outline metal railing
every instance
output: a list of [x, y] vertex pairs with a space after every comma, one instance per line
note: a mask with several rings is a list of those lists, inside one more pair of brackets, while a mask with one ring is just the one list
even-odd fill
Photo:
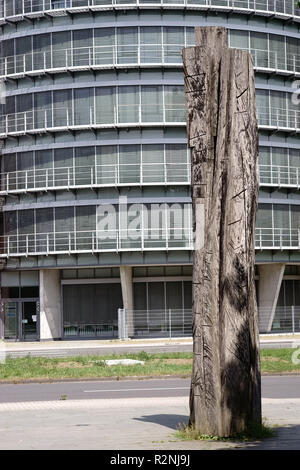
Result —
[[269, 309], [263, 308], [259, 308], [258, 312], [259, 314], [259, 333], [300, 333], [300, 306], [294, 305], [292, 306], [277, 306], [274, 315], [272, 316]]
[[[102, 230], [74, 231], [4, 235], [0, 237], [0, 257], [59, 254], [108, 252], [131, 251], [154, 251], [177, 250], [193, 250], [193, 234], [190, 226], [173, 228], [115, 229]], [[255, 249], [263, 249], [300, 250], [300, 229], [276, 228], [255, 228]]]
[[255, 228], [255, 248], [258, 249], [295, 249], [300, 250], [300, 229], [278, 228]]
[[275, 165], [259, 165], [259, 180], [261, 186], [276, 186], [291, 187], [300, 188], [300, 167], [285, 166]]
[[[1, 61], [1, 76], [22, 76], [26, 74], [39, 74], [42, 72], [56, 72], [68, 70], [80, 70], [85, 69], [122, 67], [150, 66], [154, 65], [165, 66], [182, 66], [182, 59], [181, 55], [184, 44], [142, 44], [138, 45], [118, 45], [72, 48], [62, 49], [50, 51], [32, 52], [5, 57]], [[300, 55], [292, 54], [280, 55], [275, 51], [255, 49], [244, 49], [253, 54], [254, 68], [259, 69], [300, 74]]]
[[[300, 129], [300, 111], [292, 109], [284, 108], [278, 108], [272, 107], [268, 110], [258, 107], [258, 121], [259, 125], [263, 128], [284, 129], [296, 130]], [[287, 103], [288, 105], [288, 99], [286, 99]]]
[[88, 108], [75, 112], [71, 109], [61, 107], [31, 110], [27, 111], [4, 115], [2, 120], [1, 135], [16, 134], [14, 135], [36, 132], [44, 132], [48, 130], [75, 128], [76, 129], [91, 127], [105, 128], [115, 126], [142, 125], [161, 124], [166, 125], [170, 124], [185, 125], [185, 110], [184, 105], [176, 107], [160, 104], [147, 105], [141, 104], [135, 105], [122, 105], [114, 106], [111, 111], [105, 108], [97, 109], [93, 107]]
[[103, 324], [97, 324], [74, 322], [70, 323], [68, 322], [64, 322], [63, 329], [63, 334], [64, 338], [74, 338], [78, 337], [85, 338], [89, 338], [118, 337], [118, 326], [116, 322], [107, 323]]
[[169, 338], [187, 336], [192, 336], [192, 310], [184, 309], [172, 309], [150, 310], [136, 310], [118, 309], [118, 317], [119, 339], [146, 337], [164, 337]]
[[[170, 338], [188, 336], [192, 336], [192, 309], [172, 309], [150, 310], [134, 310], [118, 309], [118, 333], [119, 339], [147, 337], [159, 337]], [[276, 307], [275, 315], [272, 316], [269, 309], [261, 308], [258, 309], [259, 333], [296, 333], [300, 332], [300, 306]]]
[[[2, 120], [1, 131], [1, 136], [12, 135], [17, 135], [29, 133], [37, 133], [49, 131], [57, 131], [67, 129], [96, 128], [108, 128], [114, 126], [123, 126], [155, 125], [159, 124], [164, 125], [175, 125], [186, 126], [186, 118], [184, 105], [174, 107], [174, 106], [159, 104], [138, 104], [136, 105], [122, 105], [114, 106], [111, 110], [103, 108], [97, 109], [94, 107], [83, 109], [81, 113], [68, 108], [58, 107], [32, 110], [4, 115]], [[258, 108], [258, 123], [261, 128], [281, 129], [288, 131], [298, 131], [300, 128], [300, 110], [277, 108], [272, 108], [268, 111]]]
[[[137, 162], [132, 164], [111, 164], [88, 166], [74, 166], [64, 167], [22, 170], [0, 174], [0, 194], [45, 190], [66, 189], [85, 187], [135, 186], [144, 185], [149, 185], [190, 184], [191, 179], [189, 162], [181, 163], [154, 163]], [[300, 187], [300, 167], [296, 167], [279, 165], [259, 165], [259, 178], [261, 186]]]
[[192, 232], [189, 227], [173, 228], [168, 228], [120, 229], [96, 230], [82, 231], [73, 231], [8, 235], [0, 236], [0, 257], [37, 255], [85, 253], [133, 251], [192, 250], [193, 246]]
[[299, 15], [299, 11], [294, 0], [197, 0], [7, 0], [1, 2], [1, 8], [0, 13], [1, 17], [29, 15], [38, 16], [44, 12], [50, 14], [64, 14], [66, 10], [72, 9], [79, 12], [86, 11], [90, 8], [94, 10], [110, 7], [118, 7], [133, 6], [142, 7], [146, 5], [150, 5], [156, 7], [163, 5], [170, 7], [175, 6], [195, 7], [201, 9], [205, 9], [210, 8], [222, 10], [228, 10], [248, 11], [276, 13], [290, 16]]
[[19, 55], [4, 57], [1, 62], [1, 72], [4, 76], [24, 74], [45, 71], [57, 70], [91, 68], [106, 68], [120, 66], [127, 67], [131, 65], [135, 66], [140, 65], [151, 66], [151, 64], [169, 65], [173, 66], [177, 64], [182, 65], [182, 59], [181, 54], [184, 44], [155, 44], [129, 45], [109, 45], [89, 47], [71, 48], [50, 51], [36, 52], [32, 52]]
[[[276, 51], [267, 50], [259, 49], [249, 49], [245, 48], [246, 51], [252, 54], [254, 67], [256, 69], [274, 70], [282, 73], [286, 72], [295, 74], [300, 73], [300, 55], [296, 54], [290, 54], [286, 53], [286, 55], [280, 54]], [[281, 47], [285, 47], [284, 42]]]
[[155, 185], [184, 184], [190, 184], [190, 164], [186, 163], [143, 163], [139, 162], [135, 164], [112, 164], [88, 166], [79, 166], [65, 167], [23, 170], [14, 172], [9, 172], [0, 174], [0, 194], [33, 191], [62, 189], [64, 188], [68, 189], [84, 187], [95, 187], [126, 186]]

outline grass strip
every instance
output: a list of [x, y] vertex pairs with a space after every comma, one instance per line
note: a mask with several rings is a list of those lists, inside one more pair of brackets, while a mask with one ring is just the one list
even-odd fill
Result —
[[[139, 353], [116, 355], [99, 355], [56, 358], [36, 357], [28, 356], [21, 358], [12, 358], [8, 356], [4, 363], [0, 363], [0, 382], [10, 380], [18, 382], [23, 380], [36, 379], [52, 380], [59, 379], [74, 379], [137, 376], [163, 376], [168, 375], [190, 377], [192, 370], [192, 353], [184, 352], [160, 353], [150, 354], [143, 351]], [[276, 374], [291, 373], [300, 373], [300, 364], [293, 362], [292, 356], [296, 349], [266, 349], [261, 351], [261, 367], [262, 373]], [[122, 365], [108, 366], [105, 364], [105, 360], [110, 359], [127, 359], [126, 358], [146, 361], [144, 365], [134, 365], [126, 366]]]

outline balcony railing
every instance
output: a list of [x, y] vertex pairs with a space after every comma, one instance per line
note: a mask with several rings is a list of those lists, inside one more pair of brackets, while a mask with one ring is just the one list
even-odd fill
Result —
[[159, 124], [168, 125], [185, 125], [185, 111], [184, 106], [171, 106], [159, 104], [148, 105], [124, 105], [114, 106], [111, 111], [102, 107], [96, 111], [94, 107], [87, 108], [73, 112], [71, 109], [61, 107], [57, 108], [39, 109], [5, 115], [2, 122], [1, 134], [5, 136], [9, 134], [13, 135], [60, 130], [72, 128], [76, 129], [87, 128], [107, 128], [117, 126], [123, 127], [143, 125], [155, 125]]
[[[11, 235], [0, 236], [0, 257], [81, 253], [115, 252], [126, 251], [155, 251], [178, 250], [193, 250], [193, 233], [190, 227], [175, 228], [127, 229], [103, 230], [73, 231]], [[277, 249], [284, 250], [300, 250], [300, 229], [276, 228], [255, 228], [255, 248], [261, 250]]]
[[300, 250], [300, 229], [278, 228], [255, 228], [255, 248], [262, 250], [268, 249], [295, 250]]
[[[129, 164], [109, 164], [89, 166], [76, 166], [22, 170], [13, 172], [0, 173], [0, 194], [24, 192], [45, 191], [61, 189], [100, 187], [154, 185], [190, 184], [190, 162], [176, 163], [167, 162], [161, 163], [153, 162], [151, 163], [140, 162]], [[259, 165], [259, 177], [261, 186], [300, 187], [300, 167], [272, 165]]]
[[0, 257], [38, 255], [61, 254], [82, 253], [112, 252], [127, 251], [152, 251], [179, 250], [192, 250], [192, 233], [190, 229], [182, 227], [182, 228], [129, 229], [101, 230], [78, 231], [24, 234], [3, 236], [0, 237]]
[[299, 131], [300, 127], [300, 111], [298, 110], [283, 108], [278, 108], [272, 107], [268, 110], [258, 107], [258, 123], [261, 128], [274, 129], [272, 130], [280, 129], [288, 131]]
[[173, 66], [178, 64], [182, 66], [182, 61], [181, 52], [184, 45], [180, 44], [147, 44], [138, 46], [139, 45], [115, 45], [61, 49], [52, 51], [32, 52], [24, 54], [5, 57], [1, 61], [2, 66], [1, 68], [3, 76], [19, 75], [40, 73], [44, 71], [60, 71], [77, 69], [112, 68], [117, 66], [124, 67], [137, 66], [143, 65], [148, 67], [152, 65], [166, 65]]
[[190, 184], [190, 164], [186, 163], [142, 163], [141, 162], [134, 164], [110, 164], [90, 166], [81, 166], [35, 169], [4, 173], [0, 174], [0, 194], [34, 191], [45, 191], [59, 189], [63, 189], [99, 187], [152, 185]]
[[300, 167], [283, 166], [275, 165], [259, 165], [259, 177], [261, 186], [276, 186], [291, 187], [300, 188]]
[[[2, 120], [1, 131], [1, 136], [12, 135], [20, 135], [28, 133], [54, 132], [67, 129], [98, 128], [141, 126], [161, 125], [172, 126], [177, 125], [182, 126], [186, 125], [186, 118], [184, 105], [175, 107], [161, 104], [143, 104], [139, 105], [122, 105], [114, 106], [112, 110], [102, 108], [97, 110], [93, 107], [88, 108], [84, 108], [80, 111], [76, 111], [63, 107], [31, 110], [27, 111], [4, 115]], [[300, 129], [300, 111], [296, 110], [279, 108], [272, 108], [268, 111], [258, 108], [258, 122], [260, 127], [272, 130], [294, 131], [298, 132]]]
[[[144, 44], [146, 45], [101, 46], [61, 49], [52, 51], [32, 52], [19, 55], [4, 57], [1, 62], [1, 76], [14, 77], [23, 76], [27, 74], [32, 75], [50, 72], [55, 73], [67, 70], [100, 69], [119, 67], [154, 66], [182, 66], [182, 59], [181, 54], [184, 44]], [[256, 69], [261, 69], [286, 73], [300, 74], [300, 55], [292, 54], [288, 54], [284, 56], [272, 51], [256, 49], [244, 49], [253, 54], [254, 65]]]
[[63, 14], [72, 9], [76, 12], [88, 11], [89, 9], [96, 10], [102, 10], [110, 7], [121, 8], [133, 6], [140, 7], [150, 6], [157, 7], [163, 6], [170, 7], [178, 7], [182, 6], [201, 9], [205, 9], [209, 8], [224, 11], [232, 10], [243, 11], [254, 11], [258, 13], [263, 12], [290, 16], [299, 15], [299, 11], [297, 8], [294, 0], [197, 0], [9, 0], [1, 3], [2, 9], [0, 13], [1, 17], [23, 16], [24, 15], [41, 16], [44, 12], [54, 16]]

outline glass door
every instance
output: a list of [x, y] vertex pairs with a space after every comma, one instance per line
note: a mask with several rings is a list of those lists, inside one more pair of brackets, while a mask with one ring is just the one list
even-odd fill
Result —
[[38, 317], [37, 312], [37, 301], [24, 301], [21, 303], [22, 307], [22, 340], [35, 341], [37, 340], [37, 321]]
[[19, 302], [15, 301], [11, 301], [13, 302], [5, 302], [3, 306], [4, 310], [4, 338], [6, 339], [10, 339], [17, 340], [18, 338], [18, 329], [19, 331], [18, 324]]

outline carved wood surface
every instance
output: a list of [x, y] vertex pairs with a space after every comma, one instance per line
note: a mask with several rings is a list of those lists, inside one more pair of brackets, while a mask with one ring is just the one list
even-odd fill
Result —
[[251, 424], [259, 424], [261, 420], [261, 402], [257, 308], [254, 281], [254, 233], [258, 191], [257, 167], [258, 151], [258, 130], [256, 114], [254, 75], [251, 55], [241, 50], [227, 48], [227, 31], [220, 27], [196, 28], [196, 47], [183, 49], [188, 139], [192, 154], [192, 190], [195, 249], [193, 275], [193, 322], [194, 350], [193, 371], [190, 398], [190, 422], [203, 434], [226, 436], [242, 431]]

